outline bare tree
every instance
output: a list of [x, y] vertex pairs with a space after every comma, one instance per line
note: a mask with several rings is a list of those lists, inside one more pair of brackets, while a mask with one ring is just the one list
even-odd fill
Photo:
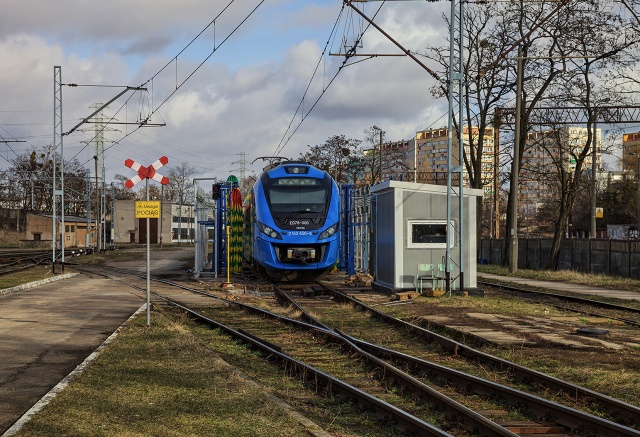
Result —
[[[159, 189], [156, 195], [158, 200], [162, 196], [163, 190], [167, 195], [167, 199], [179, 204], [178, 221], [178, 242], [181, 242], [183, 235], [182, 225], [183, 219], [182, 215], [183, 205], [191, 204], [195, 206], [194, 189], [191, 177], [195, 173], [195, 168], [186, 162], [182, 162], [177, 166], [169, 170], [169, 184], [166, 189]], [[187, 235], [187, 239], [190, 237]]]
[[[20, 209], [26, 212], [30, 211], [43, 213], [52, 211], [52, 190], [54, 153], [50, 147], [37, 148], [33, 146], [29, 151], [17, 156], [12, 160], [9, 168], [0, 178], [4, 182], [0, 191], [2, 203], [8, 207]], [[86, 211], [86, 188], [88, 173], [76, 159], [64, 162], [65, 192], [65, 213], [75, 215], [83, 215]], [[60, 159], [58, 154], [55, 159]]]
[[350, 158], [356, 156], [357, 148], [361, 141], [352, 139], [346, 139], [344, 135], [334, 135], [326, 140], [323, 145], [309, 146], [310, 150], [303, 155], [301, 153], [301, 159], [320, 169], [328, 172], [338, 183], [347, 182], [345, 169]]
[[186, 162], [181, 162], [178, 166], [171, 168], [169, 172], [169, 184], [164, 191], [167, 193], [168, 199], [181, 205], [189, 203], [193, 197], [193, 186], [191, 176], [195, 173], [195, 168]]
[[132, 200], [136, 199], [136, 192], [132, 190], [125, 187], [125, 183], [129, 178], [126, 176], [117, 173], [114, 177], [114, 196], [116, 199], [127, 200]]
[[[605, 5], [598, 1], [584, 1], [578, 6], [567, 6], [556, 32], [550, 33], [550, 37], [556, 38], [559, 51], [565, 59], [565, 71], [549, 87], [547, 93], [549, 104], [557, 106], [572, 106], [583, 108], [587, 114], [586, 137], [576, 143], [569, 138], [558, 138], [553, 150], [547, 150], [549, 155], [563, 158], [554, 160], [556, 171], [551, 173], [557, 177], [560, 189], [560, 204], [547, 269], [557, 269], [560, 244], [576, 199], [584, 190], [584, 179], [590, 179], [590, 194], [594, 197], [598, 167], [593, 162], [594, 155], [605, 153], [606, 149], [596, 150], [599, 142], [595, 129], [598, 119], [603, 117], [601, 107], [623, 102], [629, 87], [611, 66], [637, 65], [638, 59], [634, 49], [640, 40], [640, 36], [634, 28], [633, 23], [626, 22], [608, 12]], [[549, 125], [554, 131], [558, 130], [554, 123], [565, 120], [542, 120], [538, 123]], [[567, 157], [571, 162], [568, 166]]]
[[[466, 145], [463, 163], [471, 188], [483, 188], [492, 181], [487, 179], [483, 164], [487, 152], [493, 158], [497, 150], [488, 150], [485, 143], [487, 135], [493, 134], [493, 114], [504, 101], [505, 97], [512, 92], [515, 83], [514, 72], [505, 59], [494, 61], [512, 44], [505, 34], [495, 31], [501, 28], [500, 20], [505, 20], [504, 13], [498, 3], [490, 3], [486, 5], [468, 5], [465, 11], [465, 49], [464, 68], [467, 79], [464, 84], [465, 119], [470, 123], [464, 141]], [[449, 66], [449, 45], [438, 47], [427, 47], [424, 56], [438, 63], [440, 74], [445, 77]], [[449, 91], [448, 83], [438, 83], [432, 87], [431, 92], [435, 98], [448, 97]], [[483, 212], [482, 198], [477, 198], [477, 229], [481, 229]], [[454, 120], [454, 129], [457, 136], [461, 131], [458, 120]], [[444, 20], [450, 25], [449, 17], [443, 16]]]
[[[523, 91], [521, 96], [522, 106], [519, 150], [515, 151], [523, 163], [528, 134], [532, 129], [533, 124], [540, 126], [542, 121], [535, 119], [536, 110], [543, 106], [579, 104], [588, 109], [591, 122], [586, 129], [591, 132], [591, 125], [595, 119], [591, 110], [602, 102], [595, 97], [605, 94], [606, 83], [602, 80], [606, 74], [611, 74], [610, 62], [624, 54], [634, 45], [630, 23], [622, 23], [618, 17], [607, 12], [606, 5], [594, 0], [578, 2], [572, 2], [562, 5], [558, 13], [551, 15], [552, 8], [558, 8], [557, 3], [545, 2], [510, 3], [504, 8], [498, 33], [513, 41], [521, 41], [523, 73]], [[556, 165], [560, 190], [560, 211], [554, 233], [555, 239], [550, 260], [547, 268], [556, 268], [560, 240], [566, 227], [569, 212], [579, 188], [583, 166], [577, 163], [584, 163], [593, 145], [593, 138], [589, 137], [581, 149], [570, 148], [576, 160], [576, 172], [569, 183], [569, 174]], [[510, 259], [511, 239], [518, 236], [507, 234], [507, 256], [504, 260]], [[507, 218], [507, 229], [511, 229], [513, 220], [511, 213], [512, 209], [509, 204]], [[548, 129], [553, 129], [558, 120], [544, 120]], [[601, 82], [601, 91], [595, 92], [594, 84]], [[511, 171], [519, 173], [521, 169], [512, 165]], [[621, 38], [608, 38], [609, 35], [619, 35], [623, 33]], [[580, 95], [582, 99], [571, 99], [571, 95]], [[517, 192], [519, 187], [510, 187], [511, 192]], [[543, 26], [538, 26], [538, 22], [547, 19]], [[566, 92], [572, 89], [579, 92]]]

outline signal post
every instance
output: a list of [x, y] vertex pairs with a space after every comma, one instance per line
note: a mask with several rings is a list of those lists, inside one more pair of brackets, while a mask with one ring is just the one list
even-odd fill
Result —
[[125, 182], [125, 187], [131, 189], [135, 184], [144, 179], [146, 182], [146, 201], [137, 201], [135, 209], [135, 218], [146, 218], [146, 288], [147, 326], [150, 326], [150, 229], [150, 218], [160, 218], [160, 201], [149, 201], [149, 179], [153, 179], [159, 182], [163, 185], [167, 185], [170, 180], [155, 171], [169, 162], [167, 156], [163, 156], [147, 168], [130, 159], [125, 160], [126, 166], [138, 172], [136, 176]]

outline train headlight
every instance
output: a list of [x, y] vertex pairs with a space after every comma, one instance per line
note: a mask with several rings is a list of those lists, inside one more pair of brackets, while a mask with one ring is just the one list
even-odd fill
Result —
[[318, 239], [324, 239], [328, 238], [332, 236], [337, 232], [339, 225], [339, 223], [335, 223], [335, 224], [326, 229], [319, 235]]
[[266, 235], [272, 238], [277, 239], [282, 239], [282, 237], [280, 233], [272, 228], [261, 223], [262, 222], [257, 222], [258, 225], [260, 230]]

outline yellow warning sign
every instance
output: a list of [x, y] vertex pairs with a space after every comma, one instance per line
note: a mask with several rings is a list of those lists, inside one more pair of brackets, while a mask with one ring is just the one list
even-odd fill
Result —
[[603, 208], [598, 208], [597, 206], [595, 217], [598, 218], [603, 218], [604, 216], [603, 212]]
[[160, 201], [135, 201], [135, 218], [160, 218]]

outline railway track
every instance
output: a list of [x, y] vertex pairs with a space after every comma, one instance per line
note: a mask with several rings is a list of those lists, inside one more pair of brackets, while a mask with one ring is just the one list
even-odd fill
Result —
[[0, 252], [0, 276], [18, 272], [32, 267], [50, 262], [51, 258], [51, 252], [39, 251], [13, 251], [11, 252]]
[[[451, 435], [446, 432], [454, 430], [460, 435], [528, 435], [532, 433], [552, 435], [640, 435], [639, 432], [620, 423], [599, 418], [575, 409], [440, 365], [364, 341], [342, 332], [349, 330], [349, 323], [353, 316], [340, 316], [342, 329], [333, 328], [307, 313], [303, 322], [264, 310], [239, 303], [232, 305], [241, 309], [202, 309], [198, 312], [175, 301], [166, 300], [207, 324], [222, 329], [281, 361], [288, 370], [295, 369], [317, 385], [317, 389], [337, 391], [364, 404], [396, 422], [409, 431], [424, 435]], [[638, 424], [638, 409], [620, 402], [493, 357], [489, 358], [484, 354], [422, 329], [388, 317], [336, 290], [331, 290], [332, 299], [315, 299], [323, 303], [314, 306], [313, 312], [322, 312], [321, 306], [336, 307], [337, 300], [365, 309], [368, 315], [400, 327], [403, 335], [418, 335], [457, 357], [473, 358], [483, 365], [491, 364], [521, 379], [523, 374], [543, 387], [571, 389], [574, 397], [594, 399], [606, 406], [616, 408], [622, 423]], [[446, 430], [439, 429], [419, 417], [434, 408], [441, 414], [438, 424]], [[544, 421], [535, 423], [518, 417], [523, 408], [531, 415]], [[207, 293], [164, 280], [159, 282], [203, 295]], [[474, 410], [502, 417], [495, 422]], [[418, 370], [414, 378], [390, 363], [410, 371]], [[398, 401], [394, 390], [409, 394]], [[328, 369], [335, 369], [341, 377], [330, 377]], [[517, 407], [510, 413], [505, 412], [504, 404]], [[490, 403], [486, 406], [487, 399], [500, 398], [498, 404]], [[474, 397], [482, 396], [484, 404], [480, 407]], [[247, 312], [260, 315], [261, 319], [245, 316]], [[381, 399], [394, 398], [398, 406]], [[451, 386], [458, 386], [458, 391], [451, 395]], [[279, 292], [282, 299], [291, 293]], [[445, 389], [434, 387], [445, 383]], [[355, 368], [360, 370], [355, 376], [352, 372]], [[427, 399], [428, 404], [416, 400]], [[275, 321], [266, 322], [265, 317]], [[458, 401], [466, 396], [467, 400]]]
[[[321, 370], [282, 350], [293, 349], [299, 354], [306, 354], [306, 359], [313, 359], [314, 353], [321, 362], [332, 363], [333, 367], [341, 367], [335, 362], [343, 360], [342, 369], [357, 379], [354, 375], [353, 365], [358, 362], [351, 355], [340, 352], [341, 346], [332, 345], [326, 341], [327, 337], [339, 340], [339, 336], [332, 332], [252, 306], [219, 298], [208, 293], [165, 280], [156, 280], [156, 282], [217, 300], [222, 300], [231, 307], [224, 309], [201, 308], [197, 311], [177, 300], [165, 297], [163, 292], [153, 292], [155, 300], [180, 309], [199, 322], [221, 330], [238, 340], [246, 343], [259, 350], [270, 360], [280, 362], [288, 373], [297, 375], [319, 392], [339, 394], [349, 401], [356, 401], [384, 418], [384, 422], [401, 428], [409, 434], [431, 436], [453, 436], [442, 430], [391, 404]], [[140, 274], [120, 269], [85, 269], [95, 274], [110, 277], [104, 270], [135, 276], [142, 278]], [[370, 386], [376, 381], [363, 369], [359, 378]], [[142, 279], [139, 286], [128, 280], [127, 285], [143, 292]], [[271, 339], [280, 339], [280, 345], [274, 344]], [[378, 384], [378, 391], [384, 391], [383, 387]], [[331, 358], [326, 358], [326, 354], [331, 354]]]
[[[370, 343], [345, 334], [342, 334], [355, 344], [377, 356], [382, 357], [422, 377], [428, 376], [429, 382], [434, 383], [446, 389], [450, 386], [454, 386], [466, 393], [482, 396], [492, 400], [498, 399], [500, 404], [488, 414], [505, 414], [502, 404], [506, 403], [518, 408], [526, 405], [526, 411], [548, 422], [556, 422], [555, 427], [546, 423], [502, 421], [502, 425], [510, 429], [522, 432], [537, 433], [560, 431], [563, 427], [581, 435], [589, 435], [583, 426], [589, 421], [573, 408], [562, 406], [555, 402], [546, 401], [540, 397], [523, 392], [441, 365], [414, 356], [418, 348], [415, 341], [405, 339], [408, 332], [422, 329], [418, 327], [410, 327], [403, 323], [402, 329], [397, 331], [395, 337], [391, 329], [383, 332], [372, 323], [355, 323], [360, 334], [370, 338], [385, 338], [386, 342], [392, 343], [412, 353], [404, 353]], [[320, 317], [319, 324], [331, 326], [337, 322], [355, 319], [348, 316], [348, 310], [336, 308], [336, 304], [327, 299], [315, 299], [310, 311], [316, 314], [332, 313], [326, 317]], [[601, 424], [591, 423], [588, 428], [600, 435], [625, 435], [611, 426], [611, 421], [605, 421]], [[293, 303], [299, 311], [303, 311], [314, 299], [297, 297]], [[361, 304], [356, 305], [381, 319], [388, 318]], [[639, 409], [623, 404], [623, 408], [631, 407], [630, 416], [637, 417]], [[303, 317], [311, 323], [315, 318], [308, 313]], [[345, 297], [342, 293], [332, 290], [341, 301]], [[624, 430], [632, 435], [639, 435], [637, 430]], [[547, 376], [539, 373], [537, 378], [544, 378]], [[574, 390], [579, 391], [581, 387], [571, 386]], [[396, 324], [398, 319], [386, 321]], [[346, 323], [344, 329], [353, 329]], [[548, 377], [551, 382], [558, 382], [553, 378]], [[281, 299], [290, 299], [285, 294]], [[429, 350], [426, 355], [434, 356]], [[323, 323], [326, 318], [332, 322]]]
[[515, 385], [523, 384], [534, 389], [546, 392], [562, 394], [567, 398], [578, 404], [593, 405], [595, 409], [607, 412], [608, 416], [617, 422], [626, 426], [640, 427], [640, 408], [602, 394], [500, 358], [485, 353], [444, 336], [388, 315], [342, 292], [329, 287], [325, 287], [337, 300], [348, 303], [363, 310], [372, 317], [385, 322], [389, 326], [395, 327], [403, 332], [409, 333], [424, 340], [431, 345], [436, 345], [448, 354], [452, 356], [461, 358], [483, 369], [492, 369], [495, 375], [505, 375]]

